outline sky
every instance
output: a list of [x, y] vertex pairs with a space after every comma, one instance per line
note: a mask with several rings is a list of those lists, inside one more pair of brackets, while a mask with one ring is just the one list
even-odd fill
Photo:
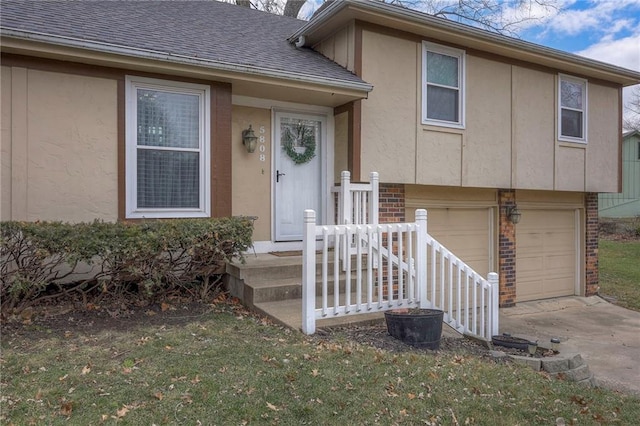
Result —
[[[514, 28], [520, 39], [608, 63], [640, 72], [640, 0], [525, 0], [526, 12], [536, 19], [529, 20]], [[522, 16], [522, 10], [509, 9], [507, 6], [504, 13], [507, 18], [514, 16]], [[623, 93], [623, 101], [626, 105], [631, 99], [631, 88], [626, 88]], [[323, 0], [311, 0], [306, 3], [304, 8], [315, 8]], [[495, 0], [507, 5], [517, 3], [517, 0]], [[441, 5], [457, 0], [431, 0]], [[556, 7], [545, 7], [544, 3], [556, 5]], [[306, 12], [302, 9], [301, 16]]]

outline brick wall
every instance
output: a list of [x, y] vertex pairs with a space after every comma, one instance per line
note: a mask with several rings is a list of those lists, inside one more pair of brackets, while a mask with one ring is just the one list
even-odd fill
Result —
[[585, 287], [585, 296], [591, 296], [596, 294], [598, 290], [599, 277], [598, 264], [598, 228], [599, 224], [598, 215], [598, 193], [585, 193], [585, 215], [586, 229], [585, 252], [585, 270], [586, 274]]
[[499, 301], [500, 307], [515, 306], [516, 294], [516, 240], [515, 225], [507, 218], [507, 209], [515, 205], [515, 190], [498, 190], [499, 206], [499, 247], [498, 251], [499, 265], [499, 280], [500, 284]]
[[405, 222], [405, 189], [403, 184], [397, 184], [379, 183], [379, 223], [398, 223]]
[[[379, 223], [398, 223], [405, 222], [405, 192], [403, 184], [397, 184], [379, 183]], [[398, 297], [398, 270], [394, 268], [392, 273], [393, 279], [393, 286], [392, 290], [394, 297]], [[386, 262], [383, 267], [383, 275], [386, 277], [388, 273], [388, 268]], [[383, 234], [382, 244], [387, 246], [387, 236]], [[397, 240], [392, 241], [393, 251], [397, 250]], [[383, 287], [383, 293], [387, 295], [388, 289], [386, 283]], [[405, 274], [405, 283], [407, 278]]]

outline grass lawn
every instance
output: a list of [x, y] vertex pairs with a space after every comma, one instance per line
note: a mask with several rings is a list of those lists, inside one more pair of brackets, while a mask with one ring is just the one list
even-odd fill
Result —
[[423, 351], [389, 352], [350, 342], [335, 334], [311, 337], [273, 325], [236, 305], [218, 304], [208, 312], [198, 314], [179, 308], [179, 314], [190, 318], [179, 324], [159, 321], [114, 328], [104, 327], [50, 328], [46, 322], [4, 329], [2, 337], [0, 423], [6, 425], [48, 424], [105, 425], [117, 424], [146, 425], [345, 424], [479, 424], [483, 425], [554, 424], [561, 417], [568, 423], [584, 425], [607, 423], [636, 424], [640, 416], [640, 400], [630, 396], [553, 379], [524, 367], [496, 362], [464, 353]]
[[612, 296], [616, 298], [619, 305], [633, 310], [640, 311], [640, 240], [624, 241], [614, 241], [601, 239], [599, 243], [600, 294], [607, 296]]

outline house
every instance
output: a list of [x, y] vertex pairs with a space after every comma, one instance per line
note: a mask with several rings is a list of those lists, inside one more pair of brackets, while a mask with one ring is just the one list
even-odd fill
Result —
[[640, 131], [634, 130], [623, 133], [622, 156], [622, 190], [618, 193], [601, 193], [598, 200], [599, 214], [601, 217], [614, 218], [623, 218], [636, 217], [640, 216]]
[[18, 2], [2, 2], [2, 193], [1, 220], [137, 220], [149, 218], [255, 215], [255, 247], [258, 252], [301, 248], [302, 209], [315, 209], [321, 222], [331, 223], [336, 215], [331, 187], [340, 181], [340, 171], [349, 169], [355, 181], [366, 181], [372, 171], [380, 172], [380, 221], [410, 221], [418, 207], [428, 209], [428, 232], [481, 273], [500, 272], [500, 305], [554, 296], [595, 294], [598, 282], [597, 255], [598, 193], [620, 191], [621, 88], [640, 83], [639, 73], [379, 2], [346, 0], [329, 4], [307, 22], [217, 2]]

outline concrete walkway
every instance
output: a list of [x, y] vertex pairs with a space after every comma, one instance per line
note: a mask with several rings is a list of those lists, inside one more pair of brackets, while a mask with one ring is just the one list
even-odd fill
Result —
[[516, 307], [500, 309], [500, 333], [509, 333], [513, 336], [535, 340], [547, 345], [552, 337], [558, 337], [561, 341], [560, 354], [580, 353], [597, 380], [598, 385], [620, 391], [640, 395], [640, 312], [628, 310], [609, 303], [597, 296], [587, 298], [574, 296], [539, 301], [518, 303]]

